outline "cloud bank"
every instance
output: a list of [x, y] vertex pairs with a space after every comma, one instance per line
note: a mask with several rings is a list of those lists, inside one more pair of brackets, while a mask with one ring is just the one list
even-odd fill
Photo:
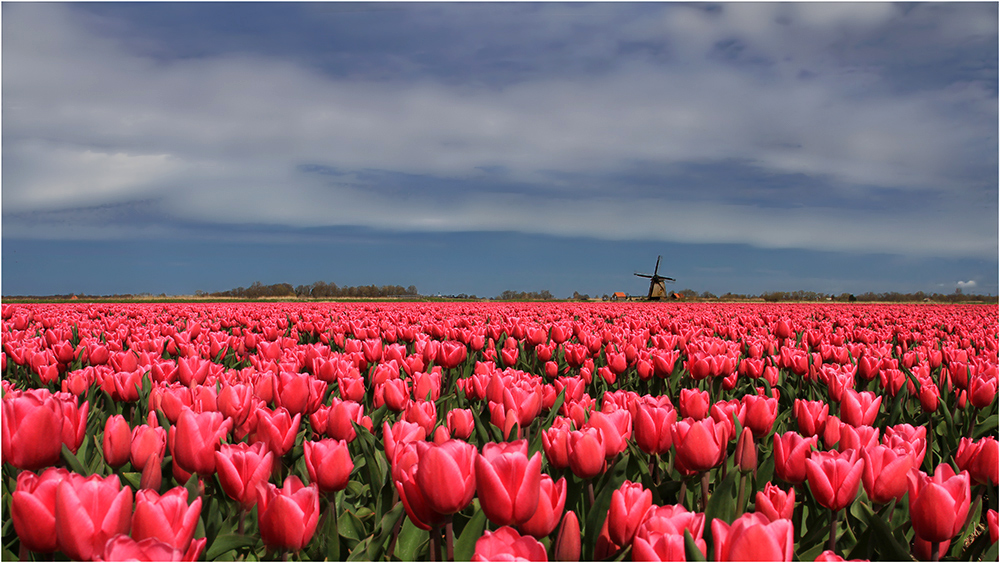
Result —
[[[401, 7], [404, 15], [360, 14], [379, 30], [406, 22], [419, 31], [443, 31], [447, 46], [413, 32], [396, 46], [355, 43], [320, 53], [291, 42], [261, 53], [224, 34], [213, 44], [203, 33], [176, 43], [139, 40], [132, 19], [57, 4], [5, 4], [3, 67], [3, 236], [24, 238], [166, 236], [194, 224], [305, 227], [351, 226], [430, 232], [507, 231], [618, 240], [655, 240], [924, 256], [997, 258], [996, 5], [786, 4], [727, 4], [719, 7], [566, 5], [534, 7], [496, 7], [488, 28], [470, 6]], [[104, 210], [142, 203], [141, 221], [126, 214], [114, 222], [95, 220]], [[352, 15], [313, 7], [320, 24], [345, 26]], [[521, 25], [529, 38], [521, 44], [504, 34]], [[942, 56], [963, 57], [958, 71]]]

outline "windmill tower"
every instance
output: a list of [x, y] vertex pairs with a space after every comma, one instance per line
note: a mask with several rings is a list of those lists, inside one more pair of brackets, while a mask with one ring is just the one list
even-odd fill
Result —
[[659, 300], [668, 296], [665, 285], [666, 282], [675, 283], [675, 278], [672, 278], [658, 275], [658, 267], [662, 256], [658, 256], [653, 274], [645, 274], [636, 272], [634, 275], [640, 277], [650, 279], [650, 283], [647, 298], [649, 300]]

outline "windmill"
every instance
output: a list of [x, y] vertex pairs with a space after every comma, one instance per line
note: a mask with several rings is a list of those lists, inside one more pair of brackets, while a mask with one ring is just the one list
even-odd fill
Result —
[[636, 272], [634, 275], [640, 277], [650, 279], [649, 291], [647, 297], [648, 300], [659, 300], [668, 296], [665, 286], [665, 282], [675, 283], [675, 278], [672, 278], [658, 275], [658, 267], [662, 256], [658, 256], [653, 274], [644, 274]]

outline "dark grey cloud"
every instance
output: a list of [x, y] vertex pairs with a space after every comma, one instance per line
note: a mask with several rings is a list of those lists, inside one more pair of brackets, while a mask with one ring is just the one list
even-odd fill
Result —
[[[429, 232], [507, 231], [613, 240], [650, 239], [694, 243], [747, 243], [761, 247], [997, 258], [997, 13], [996, 4], [916, 5], [850, 3], [680, 5], [676, 4], [190, 4], [3, 4], [3, 170], [4, 236], [49, 237], [74, 229], [90, 237], [155, 236], [193, 224], [262, 225], [302, 228], [349, 226]], [[71, 211], [126, 204], [154, 200], [157, 222], [108, 224]]]

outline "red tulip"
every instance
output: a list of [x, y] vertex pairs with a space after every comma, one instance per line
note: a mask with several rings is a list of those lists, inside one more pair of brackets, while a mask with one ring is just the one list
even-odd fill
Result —
[[710, 418], [699, 420], [686, 418], [677, 422], [672, 428], [672, 439], [676, 450], [675, 467], [684, 474], [692, 474], [708, 470], [720, 464], [725, 453], [729, 438], [728, 433], [728, 425], [724, 422], [717, 422]]
[[100, 557], [96, 557], [95, 561], [197, 561], [202, 553], [207, 542], [207, 537], [192, 541], [187, 551], [182, 551], [154, 538], [147, 538], [139, 542], [124, 534], [118, 534], [110, 539], [105, 545]]
[[222, 386], [217, 399], [218, 410], [226, 417], [232, 420], [234, 427], [239, 427], [246, 421], [254, 407], [254, 400], [253, 387], [240, 384], [231, 385], [227, 384]]
[[2, 428], [2, 449], [3, 461], [11, 464], [18, 469], [33, 471], [54, 464], [59, 460], [62, 443], [53, 437], [62, 436], [64, 420], [61, 403], [46, 390], [35, 390], [27, 392], [6, 393], [2, 400], [3, 414], [0, 424]]
[[223, 444], [215, 454], [218, 477], [223, 491], [231, 498], [239, 502], [244, 511], [249, 511], [257, 501], [257, 486], [268, 481], [272, 471], [273, 453], [267, 450], [264, 443], [259, 442], [252, 445], [241, 443], [233, 445]]
[[180, 486], [168, 491], [161, 496], [152, 490], [140, 490], [135, 497], [135, 511], [131, 518], [132, 538], [138, 541], [148, 538], [155, 538], [182, 552], [188, 550], [201, 512], [202, 500], [199, 496], [188, 506], [188, 490]]
[[592, 413], [588, 425], [601, 430], [605, 452], [605, 457], [609, 460], [625, 450], [632, 432], [631, 415], [627, 410], [621, 409], [609, 413], [597, 411]]
[[401, 419], [416, 423], [423, 427], [428, 437], [432, 434], [437, 422], [437, 415], [435, 403], [430, 401], [412, 401], [406, 409]]
[[612, 493], [611, 502], [607, 518], [608, 522], [608, 531], [610, 539], [618, 545], [625, 545], [631, 542], [639, 525], [643, 520], [652, 504], [652, 492], [642, 487], [641, 483], [636, 483], [626, 480], [619, 488]]
[[89, 405], [86, 401], [79, 405], [77, 396], [66, 393], [56, 393], [52, 395], [61, 402], [63, 411], [62, 441], [72, 453], [76, 453], [86, 435]]
[[853, 449], [859, 452], [866, 448], [875, 446], [879, 444], [879, 429], [865, 425], [854, 427], [845, 423], [841, 423], [840, 438], [837, 449], [842, 452], [848, 449]]
[[467, 350], [466, 346], [459, 342], [451, 340], [442, 341], [438, 349], [435, 361], [445, 369], [452, 369], [464, 362], [467, 356]]
[[130, 460], [133, 468], [138, 471], [143, 471], [151, 455], [158, 454], [160, 460], [164, 456], [166, 449], [166, 431], [162, 428], [158, 426], [141, 425], [133, 429], [130, 438]]
[[327, 493], [344, 489], [347, 485], [354, 466], [346, 441], [342, 440], [325, 439], [317, 442], [309, 441], [304, 442], [304, 456], [310, 482], [317, 484], [320, 492]]
[[924, 412], [932, 412], [936, 411], [939, 404], [940, 391], [936, 385], [929, 378], [920, 381], [919, 401]]
[[764, 515], [772, 522], [777, 520], [784, 519], [791, 520], [795, 506], [795, 491], [794, 487], [789, 489], [787, 493], [780, 488], [769, 483], [767, 483], [762, 491], [756, 492], [755, 509], [756, 512]]
[[810, 454], [805, 461], [808, 484], [811, 492], [819, 504], [834, 511], [839, 511], [852, 503], [856, 497], [864, 467], [864, 463], [856, 450], [846, 450], [845, 452], [815, 451]]
[[874, 426], [874, 422], [879, 410], [882, 399], [882, 397], [866, 391], [858, 392], [852, 389], [846, 389], [843, 398], [841, 405], [841, 410], [840, 417], [844, 423], [854, 426]]
[[58, 486], [70, 473], [64, 468], [49, 467], [39, 475], [27, 470], [23, 471], [18, 475], [16, 488], [11, 497], [10, 516], [20, 542], [26, 549], [38, 553], [51, 553], [57, 549], [55, 506], [56, 493]]
[[646, 404], [639, 404], [636, 408], [636, 412], [634, 420], [634, 433], [636, 443], [641, 450], [650, 454], [663, 454], [669, 451], [673, 443], [671, 429], [677, 418], [677, 410], [667, 407], [657, 407]]
[[386, 456], [390, 464], [395, 464], [395, 455], [401, 446], [407, 443], [418, 441], [423, 441], [427, 436], [427, 432], [423, 427], [416, 423], [400, 420], [390, 427], [388, 421], [383, 423], [383, 443]]
[[514, 448], [504, 449], [496, 444], [490, 443], [484, 445], [482, 454], [475, 457], [475, 477], [477, 492], [482, 507], [488, 519], [498, 525], [502, 526], [522, 524], [530, 519], [538, 506], [541, 476], [541, 453], [537, 452], [529, 459], [526, 454], [527, 450], [527, 441], [519, 440]]
[[131, 429], [122, 415], [113, 415], [108, 418], [106, 422], [102, 440], [104, 457], [107, 464], [114, 468], [118, 468], [128, 462], [130, 454], [131, 438]]
[[949, 540], [958, 534], [963, 526], [970, 507], [970, 482], [968, 473], [964, 471], [956, 475], [950, 465], [943, 463], [936, 468], [933, 476], [928, 476], [917, 469], [912, 469], [908, 475], [909, 511], [912, 526], [917, 536], [928, 542], [941, 542]]
[[582, 479], [590, 479], [600, 474], [605, 469], [605, 451], [603, 433], [599, 428], [590, 427], [582, 430], [569, 432], [567, 440], [568, 463], [571, 470], [576, 476]]
[[216, 458], [215, 453], [229, 432], [232, 420], [223, 420], [223, 414], [216, 412], [204, 412], [196, 415], [190, 408], [182, 407], [177, 424], [171, 427], [168, 435], [173, 459], [185, 471], [197, 473], [203, 477], [212, 475], [215, 471]]
[[132, 490], [127, 486], [122, 488], [116, 474], [103, 478], [97, 475], [86, 477], [71, 472], [59, 484], [56, 491], [55, 508], [56, 535], [60, 552], [75, 560], [88, 560], [102, 552], [106, 542], [114, 535], [128, 532], [132, 513]]
[[470, 437], [475, 427], [473, 412], [469, 409], [451, 409], [446, 416], [446, 424], [451, 436], [458, 439], [465, 440]]
[[699, 420], [704, 418], [709, 414], [710, 402], [708, 392], [695, 389], [681, 388], [679, 407], [681, 417]]
[[746, 426], [746, 407], [742, 401], [735, 399], [728, 401], [718, 401], [710, 407], [710, 417], [717, 422], [724, 423], [727, 431], [726, 437], [726, 441], [735, 436], [737, 420], [742, 426]]
[[517, 531], [510, 527], [504, 526], [494, 532], [485, 531], [483, 535], [476, 543], [472, 561], [515, 561], [519, 560], [530, 561], [548, 561], [547, 554], [544, 546], [531, 536], [521, 536]]
[[955, 462], [959, 469], [968, 471], [971, 479], [977, 483], [997, 485], [999, 469], [998, 468], [998, 442], [996, 438], [989, 436], [976, 441], [963, 437], [960, 442], [958, 450], [955, 455]]
[[394, 412], [401, 412], [407, 408], [411, 401], [410, 394], [409, 383], [405, 380], [397, 378], [387, 379], [382, 385], [376, 388], [376, 395], [379, 395], [378, 389], [381, 389], [381, 395], [387, 408]]
[[997, 395], [997, 386], [998, 382], [995, 375], [977, 375], [969, 379], [968, 394], [968, 400], [977, 408], [982, 409], [988, 407], [993, 401]]
[[868, 497], [874, 502], [880, 504], [886, 504], [892, 499], [901, 500], [907, 489], [907, 475], [913, 466], [913, 455], [908, 452], [903, 453], [881, 445], [876, 445], [861, 450], [861, 456], [864, 462], [862, 481]]
[[559, 523], [564, 511], [567, 487], [565, 477], [555, 481], [547, 474], [542, 474], [539, 487], [538, 503], [532, 517], [518, 526], [520, 533], [529, 534], [539, 539], [551, 534]]
[[417, 372], [413, 373], [412, 378], [413, 383], [412, 392], [414, 399], [421, 400], [437, 401], [440, 397], [441, 389], [441, 373], [439, 368], [429, 372]]
[[569, 437], [571, 432], [568, 420], [562, 417], [558, 417], [548, 429], [542, 430], [542, 447], [549, 465], [554, 469], [563, 469], [569, 466]]
[[350, 444], [355, 438], [357, 433], [352, 422], [372, 431], [372, 420], [364, 414], [364, 408], [362, 404], [352, 401], [333, 398], [332, 403], [328, 410], [328, 417], [326, 429], [326, 435], [336, 440], [343, 440]]
[[688, 512], [682, 505], [667, 505], [669, 506], [653, 507], [648, 511], [645, 520], [638, 526], [632, 545], [634, 561], [686, 561], [684, 535], [685, 531], [690, 532], [697, 546], [703, 554], [707, 554], [707, 545], [703, 538], [704, 514]]
[[477, 454], [475, 446], [459, 440], [450, 440], [441, 445], [424, 442], [416, 442], [418, 461], [414, 477], [417, 485], [423, 493], [430, 508], [441, 514], [452, 514], [465, 508], [471, 501], [476, 491], [476, 474], [474, 467]]
[[898, 424], [894, 426], [886, 427], [882, 442], [885, 445], [896, 450], [903, 449], [913, 453], [913, 466], [917, 467], [921, 466], [926, 452], [927, 442], [926, 438], [927, 428], [923, 426], [914, 427], [908, 424]]
[[538, 380], [520, 380], [505, 387], [502, 392], [502, 402], [506, 411], [516, 413], [516, 419], [521, 428], [526, 428], [537, 416], [541, 410], [542, 393], [540, 384]]
[[297, 476], [291, 474], [280, 489], [269, 483], [259, 483], [258, 488], [258, 519], [261, 538], [266, 546], [273, 549], [283, 549], [298, 551], [308, 544], [314, 534], [319, 518], [319, 492], [315, 485], [305, 486]]
[[808, 401], [797, 399], [794, 402], [794, 415], [797, 421], [800, 433], [804, 436], [816, 436], [823, 428], [827, 420], [830, 405], [823, 401]]
[[771, 522], [763, 514], [747, 513], [738, 518], [730, 525], [718, 518], [711, 521], [715, 561], [791, 561], [794, 547], [793, 528], [791, 520], [781, 519]]
[[757, 395], [744, 395], [743, 402], [746, 407], [745, 424], [752, 431], [755, 438], [761, 438], [771, 431], [777, 414], [778, 402], [776, 398]]
[[417, 451], [417, 442], [400, 443], [394, 454], [395, 455], [392, 465], [392, 478], [405, 509], [412, 523], [419, 528], [426, 530], [445, 522], [448, 517], [432, 509], [421, 487], [417, 485], [415, 475], [418, 468], [419, 457]]
[[796, 432], [787, 432], [780, 436], [775, 433], [773, 452], [775, 459], [774, 473], [783, 481], [794, 484], [799, 484], [806, 480], [806, 459], [811, 447], [815, 447], [817, 443], [817, 437], [804, 438]]

